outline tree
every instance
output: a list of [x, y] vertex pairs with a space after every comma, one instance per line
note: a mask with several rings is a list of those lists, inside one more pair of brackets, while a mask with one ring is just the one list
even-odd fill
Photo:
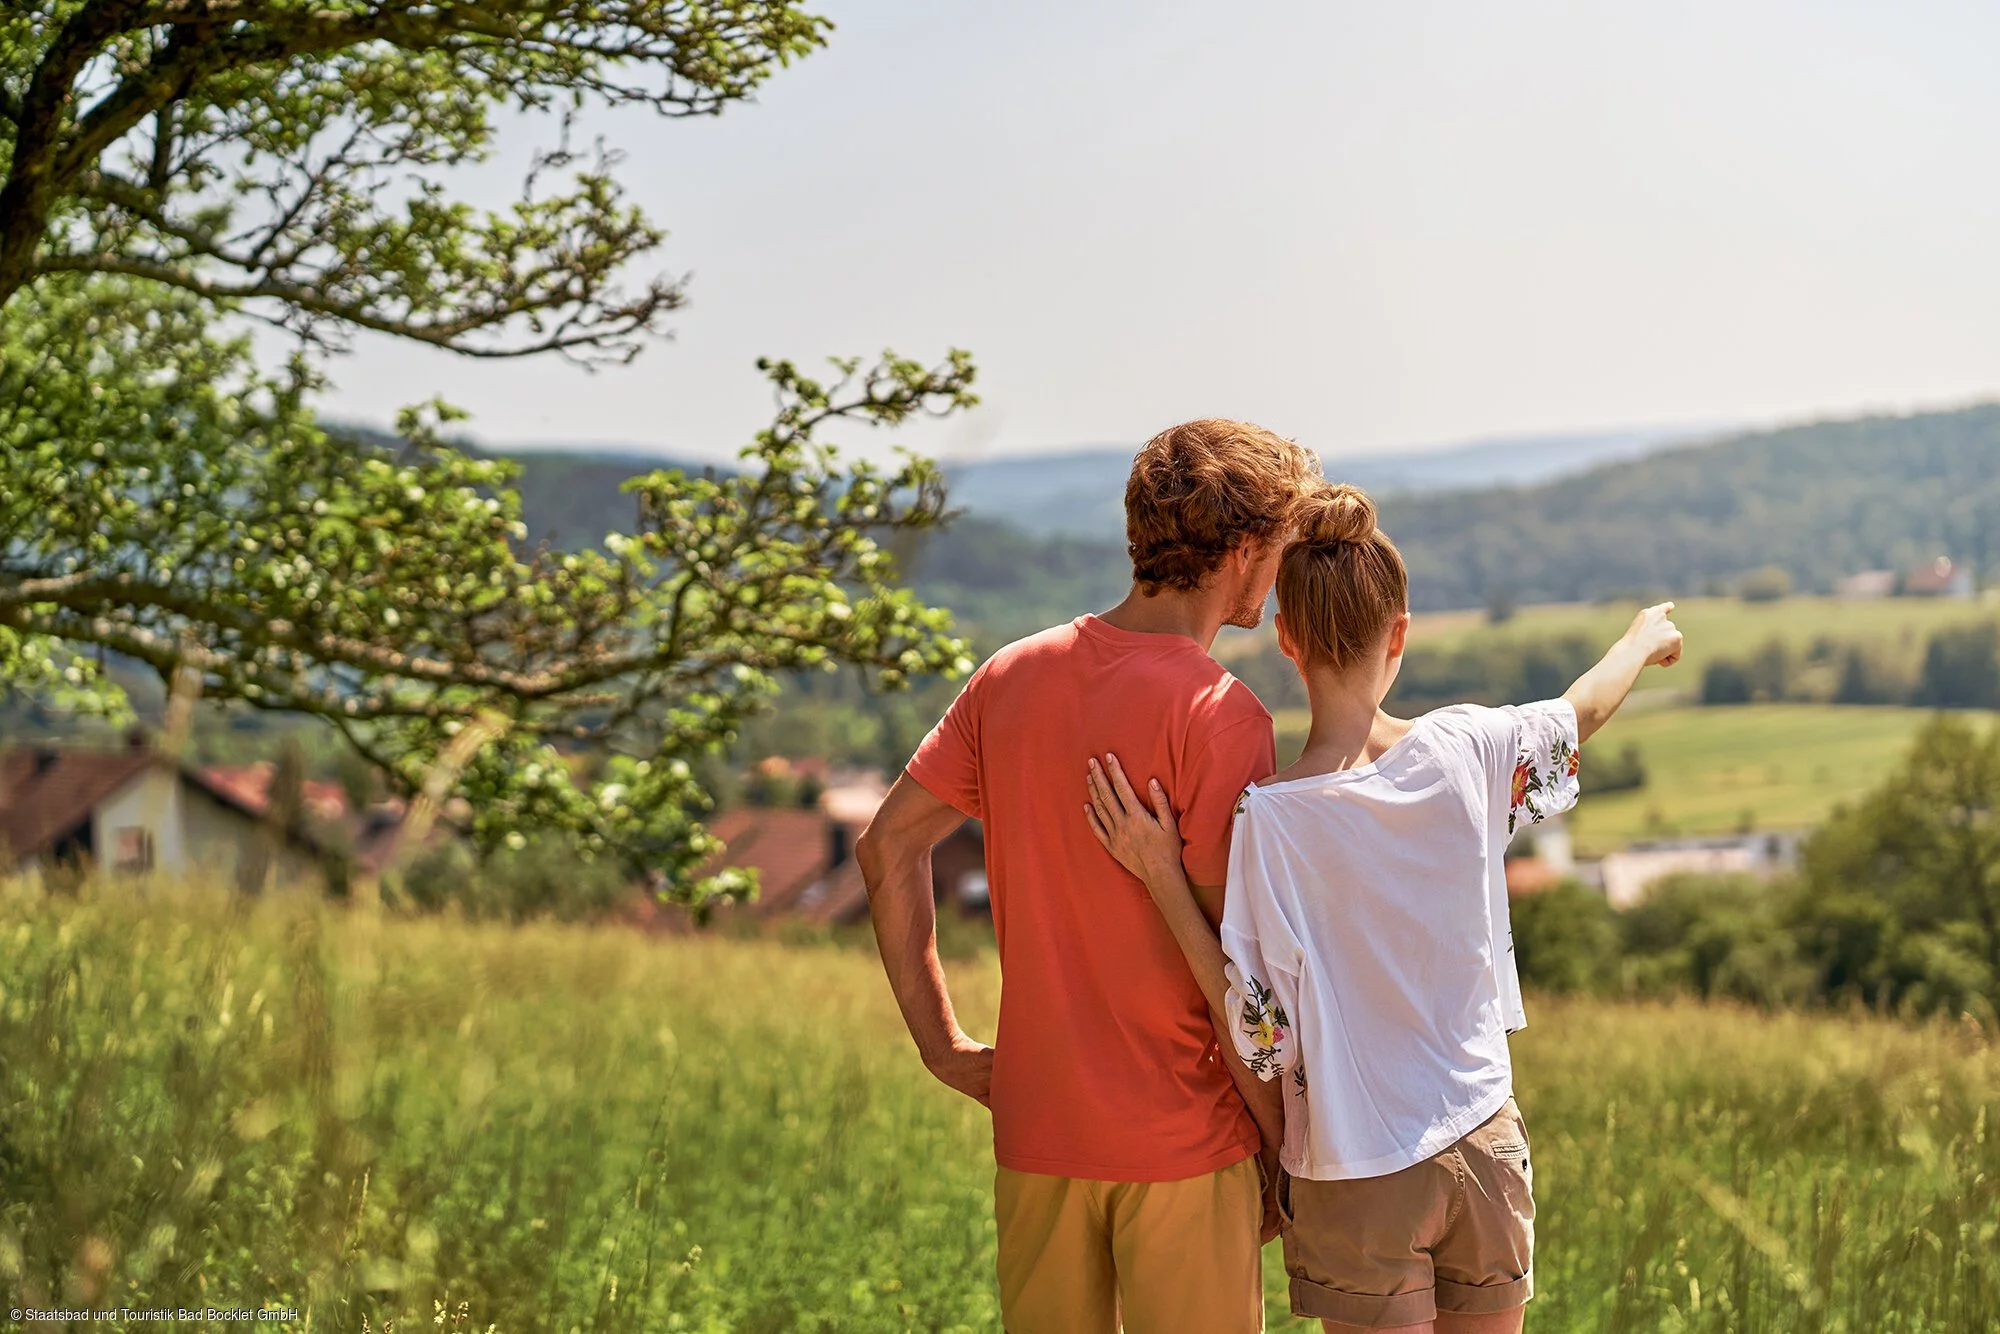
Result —
[[2000, 985], [2000, 731], [1977, 731], [1960, 718], [1941, 715], [1920, 734], [1904, 764], [1856, 807], [1839, 812], [1804, 847], [1803, 868], [1807, 891], [1798, 908], [1796, 928], [1828, 992], [1855, 991], [1880, 1004], [1962, 1005], [1966, 997], [1983, 993], [1990, 1006]]
[[[486, 154], [502, 114], [638, 104], [668, 115], [714, 114], [823, 41], [826, 23], [785, 2], [697, 8], [655, 0], [341, 0], [32, 0], [0, 16], [0, 683], [62, 693], [66, 705], [115, 713], [120, 701], [85, 650], [110, 650], [222, 698], [324, 718], [408, 796], [468, 796], [480, 847], [520, 846], [529, 830], [564, 830], [582, 852], [660, 875], [688, 897], [743, 890], [745, 882], [688, 883], [717, 845], [702, 831], [695, 765], [768, 696], [779, 673], [856, 664], [882, 685], [970, 667], [944, 616], [902, 590], [878, 538], [944, 518], [942, 482], [928, 463], [843, 466], [821, 434], [840, 422], [891, 424], [972, 404], [970, 359], [838, 361], [832, 383], [769, 362], [778, 413], [727, 478], [660, 471], [630, 482], [638, 521], [595, 549], [558, 553], [525, 547], [510, 468], [442, 444], [443, 405], [406, 412], [393, 449], [339, 439], [318, 428], [310, 407], [324, 355], [364, 328], [476, 356], [560, 355], [591, 364], [629, 359], [681, 299], [680, 285], [658, 278], [627, 291], [622, 275], [662, 234], [621, 199], [606, 152], [585, 161], [561, 140], [537, 159], [519, 205], [486, 215], [449, 198], [441, 174]], [[259, 368], [232, 319], [259, 318], [298, 337], [298, 351], [279, 373]], [[577, 778], [569, 751], [609, 751], [595, 778]]]
[[1936, 631], [1928, 640], [1915, 700], [1918, 704], [1950, 708], [2000, 708], [2000, 627], [1989, 621], [1970, 625], [1949, 627]]
[[[436, 173], [483, 157], [492, 147], [500, 111], [572, 111], [588, 103], [647, 106], [665, 115], [714, 115], [823, 42], [828, 24], [784, 0], [697, 7], [661, 0], [343, 0], [25, 0], [0, 17], [0, 306], [39, 279], [70, 274], [122, 275], [246, 308], [312, 339], [369, 327], [479, 356], [558, 350], [585, 357], [629, 358], [682, 296], [676, 283], [656, 279], [629, 293], [618, 284], [626, 263], [657, 245], [662, 235], [624, 200], [602, 150], [585, 166], [563, 140], [538, 159], [519, 203], [506, 213], [481, 213], [449, 199]], [[547, 192], [545, 177], [574, 167], [568, 188]]]
[[1842, 655], [1840, 673], [1832, 699], [1835, 704], [1877, 704], [1893, 702], [1899, 692], [1890, 673], [1875, 655], [1858, 645], [1850, 645]]

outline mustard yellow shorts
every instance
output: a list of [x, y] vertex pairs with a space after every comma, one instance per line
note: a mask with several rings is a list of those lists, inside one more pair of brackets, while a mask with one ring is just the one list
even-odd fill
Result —
[[1368, 1328], [1392, 1328], [1432, 1321], [1440, 1311], [1468, 1315], [1504, 1312], [1523, 1305], [1531, 1298], [1534, 1207], [1528, 1137], [1519, 1109], [1510, 1097], [1493, 1117], [1434, 1157], [1387, 1176], [1329, 1181], [1281, 1177], [1278, 1200], [1284, 1217], [1283, 1246], [1294, 1314]]
[[1253, 1156], [1215, 1172], [1181, 1181], [1134, 1183], [1066, 1178], [999, 1169], [996, 1176], [997, 1264], [1003, 1324], [1008, 1334], [1113, 1334], [1122, 1328], [1124, 1334], [1257, 1334], [1264, 1329], [1259, 1236], [1263, 1174]]

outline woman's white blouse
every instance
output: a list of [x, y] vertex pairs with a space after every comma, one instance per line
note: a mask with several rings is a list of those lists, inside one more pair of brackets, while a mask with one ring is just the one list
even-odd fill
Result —
[[1236, 1049], [1260, 1078], [1283, 1078], [1287, 1095], [1282, 1165], [1296, 1177], [1327, 1180], [1387, 1175], [1439, 1153], [1495, 1113], [1513, 1090], [1507, 1034], [1525, 1025], [1509, 925], [1503, 854], [1516, 828], [1569, 809], [1577, 796], [1578, 738], [1573, 706], [1559, 700], [1519, 707], [1456, 706], [1427, 714], [1375, 762], [1358, 768], [1247, 788], [1235, 815], [1222, 934]]

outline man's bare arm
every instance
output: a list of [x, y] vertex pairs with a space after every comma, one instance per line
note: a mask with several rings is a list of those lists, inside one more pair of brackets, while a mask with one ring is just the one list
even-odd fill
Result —
[[965, 1035], [956, 1020], [936, 946], [936, 915], [930, 850], [960, 825], [965, 816], [905, 775], [900, 776], [855, 848], [866, 886], [879, 950], [900, 1009], [925, 1066], [944, 1083], [985, 1105], [989, 1102], [993, 1049]]

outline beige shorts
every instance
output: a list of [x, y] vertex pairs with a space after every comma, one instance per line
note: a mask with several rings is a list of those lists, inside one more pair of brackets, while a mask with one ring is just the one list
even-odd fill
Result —
[[1278, 1201], [1285, 1218], [1283, 1246], [1294, 1314], [1370, 1328], [1390, 1328], [1433, 1321], [1439, 1311], [1468, 1315], [1508, 1312], [1531, 1298], [1534, 1205], [1528, 1140], [1520, 1111], [1511, 1097], [1494, 1116], [1435, 1157], [1386, 1176], [1333, 1181], [1281, 1178]]

